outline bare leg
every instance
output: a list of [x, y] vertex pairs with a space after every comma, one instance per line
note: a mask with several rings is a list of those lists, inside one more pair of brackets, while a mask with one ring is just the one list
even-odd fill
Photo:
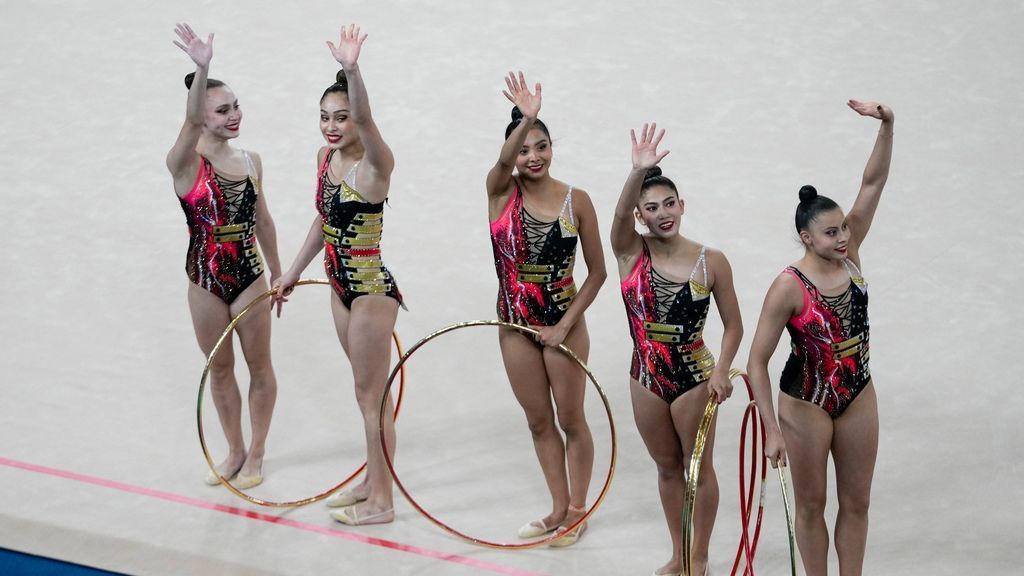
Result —
[[834, 430], [832, 449], [836, 472], [839, 507], [834, 536], [838, 555], [841, 576], [861, 576], [867, 539], [870, 492], [878, 445], [878, 416], [876, 395], [873, 385], [869, 384], [840, 417], [834, 420]]
[[792, 397], [784, 393], [779, 393], [779, 421], [785, 442], [794, 489], [796, 538], [805, 572], [809, 576], [823, 576], [827, 574], [827, 560], [829, 545], [829, 537], [824, 515], [827, 492], [827, 461], [833, 434], [833, 419], [818, 406]]
[[[266, 439], [269, 431], [277, 394], [277, 383], [271, 360], [271, 322], [270, 307], [268, 303], [264, 308], [250, 312], [236, 327], [244, 356], [249, 369], [250, 381], [248, 396], [252, 435], [246, 460], [239, 472], [239, 479], [257, 483], [262, 479], [262, 464], [265, 452]], [[231, 306], [231, 314], [235, 315], [254, 298], [267, 289], [267, 282], [262, 276], [240, 295]]]
[[[229, 449], [228, 457], [216, 467], [218, 473], [227, 478], [233, 477], [245, 462], [246, 454], [240, 419], [241, 415], [241, 398], [234, 374], [234, 363], [233, 340], [229, 337], [224, 343], [210, 369], [210, 390]], [[230, 320], [228, 305], [218, 297], [190, 282], [188, 290], [188, 301], [196, 337], [203, 354], [208, 356]]]
[[634, 380], [631, 380], [630, 387], [634, 418], [639, 432], [647, 448], [657, 467], [659, 493], [672, 544], [672, 554], [669, 561], [657, 570], [655, 574], [676, 574], [683, 570], [681, 552], [682, 540], [681, 529], [685, 490], [685, 472], [682, 447], [673, 419], [669, 404]]
[[[704, 575], [707, 567], [709, 544], [716, 518], [719, 504], [719, 488], [713, 464], [715, 431], [717, 422], [717, 415], [705, 442], [698, 479], [696, 499], [694, 504], [693, 537], [691, 546], [693, 575]], [[696, 437], [709, 397], [706, 384], [700, 384], [675, 400], [670, 408], [684, 456], [684, 464], [688, 467], [695, 447]]]
[[[398, 302], [391, 297], [380, 295], [367, 295], [355, 299], [346, 318], [339, 318], [336, 313], [336, 326], [340, 334], [343, 326], [347, 324], [347, 346], [354, 376], [356, 398], [362, 415], [367, 449], [367, 464], [366, 483], [369, 489], [367, 500], [352, 507], [351, 511], [346, 513], [351, 518], [353, 514], [363, 523], [383, 523], [393, 521], [393, 483], [383, 455], [379, 432], [380, 418], [380, 403], [390, 366], [391, 340], [397, 316]], [[384, 416], [385, 437], [392, 455], [395, 449], [395, 437], [392, 405], [389, 399]], [[371, 518], [369, 522], [361, 521]]]
[[570, 499], [565, 459], [565, 444], [555, 425], [550, 388], [544, 362], [543, 352], [537, 344], [522, 334], [512, 329], [500, 328], [499, 341], [506, 372], [514, 394], [524, 411], [540, 465], [552, 499], [551, 513], [541, 520], [545, 527], [554, 527], [565, 518]]
[[[582, 516], [587, 507], [587, 495], [593, 471], [594, 451], [593, 439], [585, 416], [584, 401], [587, 382], [585, 374], [576, 362], [557, 349], [543, 348], [543, 356], [547, 377], [554, 401], [559, 426], [565, 434], [565, 450], [567, 461], [570, 499], [569, 503], [571, 507], [561, 525], [567, 528]], [[567, 335], [564, 344], [575, 352], [585, 362], [589, 354], [589, 338], [585, 322], [581, 319]]]

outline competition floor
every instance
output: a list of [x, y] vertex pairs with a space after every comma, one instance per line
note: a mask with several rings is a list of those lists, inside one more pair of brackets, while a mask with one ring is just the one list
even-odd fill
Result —
[[[607, 392], [618, 425], [619, 461], [610, 494], [577, 547], [506, 552], [478, 548], [444, 535], [399, 497], [394, 525], [351, 529], [332, 522], [321, 504], [289, 510], [255, 508], [220, 487], [208, 488], [195, 428], [196, 394], [202, 363], [185, 304], [185, 226], [162, 161], [183, 119], [188, 58], [171, 44], [176, 20], [217, 35], [211, 75], [232, 85], [245, 111], [239, 146], [259, 151], [285, 266], [296, 253], [311, 220], [318, 97], [336, 70], [324, 44], [341, 22], [359, 21], [370, 34], [361, 60], [376, 120], [397, 158], [383, 248], [411, 309], [400, 314], [397, 331], [407, 346], [446, 323], [493, 317], [496, 286], [488, 243], [483, 178], [496, 156], [510, 107], [500, 93], [503, 72], [520, 68], [545, 87], [542, 115], [555, 137], [554, 175], [591, 193], [605, 234], [629, 161], [628, 129], [651, 119], [668, 129], [664, 170], [679, 183], [687, 206], [683, 233], [724, 251], [731, 260], [746, 329], [737, 364], [743, 366], [764, 293], [776, 273], [801, 255], [791, 225], [798, 187], [808, 182], [849, 208], [878, 125], [846, 109], [848, 98], [879, 99], [897, 114], [893, 172], [861, 258], [871, 287], [872, 365], [881, 416], [881, 441], [874, 483], [866, 574], [1007, 574], [1017, 565], [1022, 489], [1021, 376], [1011, 352], [1019, 338], [1024, 169], [1019, 94], [1024, 10], [1019, 2], [786, 3], [745, 7], [733, 3], [521, 2], [497, 4], [457, 0], [430, 6], [415, 2], [334, 3], [198, 2], [5, 3], [0, 35], [3, 114], [0, 266], [9, 300], [0, 323], [0, 547], [133, 574], [648, 574], [667, 559], [668, 541], [656, 493], [655, 470], [632, 423], [627, 384], [630, 345], [610, 252], [609, 280], [587, 315], [592, 342], [591, 366]], [[545, 510], [545, 493], [525, 422], [507, 387], [493, 329], [455, 332], [410, 360], [406, 403], [399, 421], [399, 473], [427, 507], [460, 528], [502, 541]], [[359, 430], [348, 365], [331, 331], [325, 287], [301, 288], [273, 330], [280, 393], [259, 495], [269, 498], [305, 497], [349, 472], [360, 460]], [[715, 457], [723, 496], [711, 549], [714, 574], [728, 573], [739, 535], [736, 460], [743, 395], [740, 389], [721, 411]], [[788, 554], [778, 483], [770, 476], [757, 573], [787, 574]], [[595, 393], [587, 401], [598, 452], [592, 495], [608, 467], [609, 430]], [[721, 333], [713, 316], [706, 337], [716, 354]], [[223, 449], [211, 410], [207, 423], [215, 452]], [[780, 372], [785, 342], [771, 368]], [[323, 276], [315, 263], [306, 277]]]

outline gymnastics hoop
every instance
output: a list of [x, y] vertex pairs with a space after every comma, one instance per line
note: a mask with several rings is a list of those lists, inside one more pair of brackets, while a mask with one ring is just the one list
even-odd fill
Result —
[[684, 504], [683, 518], [684, 536], [682, 549], [683, 553], [683, 564], [686, 576], [693, 575], [691, 546], [692, 534], [692, 528], [695, 500], [701, 464], [706, 441], [718, 406], [717, 396], [712, 395], [709, 399], [699, 426], [691, 458]]
[[[766, 428], [754, 401], [752, 388], [747, 373], [732, 368], [729, 373], [729, 378], [733, 379], [738, 376], [744, 380], [750, 400], [745, 411], [741, 431], [739, 458], [740, 471], [739, 476], [740, 498], [740, 508], [742, 527], [741, 538], [731, 575], [736, 576], [741, 556], [745, 561], [743, 576], [754, 576], [753, 563], [761, 530], [764, 507], [768, 461], [763, 449], [766, 443]], [[777, 470], [781, 486], [787, 526], [790, 554], [792, 576], [797, 575], [795, 540], [795, 531], [790, 506], [788, 484], [785, 474], [785, 466], [779, 466]], [[758, 455], [760, 455], [761, 477], [760, 498], [753, 538], [749, 533], [752, 511], [754, 486], [757, 477]], [[752, 435], [750, 483], [749, 487], [745, 486], [744, 480], [745, 460], [744, 456], [748, 423], [749, 421]], [[760, 426], [760, 443], [758, 447], [758, 430]]]
[[[740, 376], [743, 378], [750, 400], [745, 410], [742, 422], [739, 452], [739, 489], [742, 532], [731, 574], [736, 576], [741, 558], [745, 560], [743, 576], [754, 576], [753, 564], [762, 525], [766, 487], [767, 469], [767, 459], [764, 453], [764, 445], [766, 441], [766, 430], [759, 416], [747, 374], [733, 368], [730, 372], [730, 379]], [[752, 515], [754, 488], [757, 482], [757, 474], [759, 462], [761, 470], [760, 481], [760, 496], [754, 532], [750, 536], [750, 523]], [[746, 445], [748, 425], [751, 430], [751, 448], [750, 453], [751, 467], [748, 488], [743, 475], [746, 468]]]
[[413, 498], [396, 473], [393, 461], [389, 453], [383, 427], [384, 412], [391, 387], [397, 374], [404, 369], [404, 364], [415, 351], [428, 342], [441, 335], [459, 329], [481, 326], [495, 326], [513, 329], [525, 335], [538, 336], [540, 332], [532, 328], [495, 320], [479, 320], [456, 323], [442, 328], [426, 336], [409, 348], [392, 371], [388, 379], [382, 395], [380, 412], [379, 429], [384, 459], [395, 483], [406, 499], [416, 510], [434, 524], [453, 536], [473, 544], [494, 549], [526, 549], [540, 546], [561, 538], [580, 527], [596, 510], [604, 499], [610, 487], [617, 459], [617, 446], [614, 421], [610, 405], [600, 384], [587, 365], [581, 360], [577, 354], [563, 344], [556, 347], [564, 354], [575, 361], [584, 371], [596, 390], [604, 406], [609, 422], [611, 442], [611, 458], [608, 473], [601, 491], [594, 502], [584, 515], [564, 531], [556, 531], [544, 538], [522, 543], [499, 543], [468, 535], [449, 526], [429, 513]]
[[[199, 438], [203, 454], [210, 469], [227, 489], [242, 499], [261, 506], [279, 508], [303, 506], [323, 499], [343, 487], [357, 477], [367, 467], [365, 462], [354, 472], [341, 482], [328, 490], [307, 498], [284, 502], [277, 502], [260, 499], [247, 494], [237, 488], [217, 472], [208, 448], [205, 437], [202, 417], [204, 401], [204, 393], [208, 381], [211, 365], [222, 345], [237, 325], [254, 307], [276, 294], [277, 290], [273, 288], [256, 297], [237, 314], [228, 324], [215, 344], [206, 360], [199, 387], [197, 406], [197, 421]], [[395, 410], [395, 417], [397, 418], [405, 388], [405, 371], [402, 367], [398, 395]], [[299, 280], [294, 286], [318, 284], [330, 285], [329, 281], [321, 279]], [[403, 356], [403, 350], [397, 334], [393, 332], [392, 339], [400, 357]]]

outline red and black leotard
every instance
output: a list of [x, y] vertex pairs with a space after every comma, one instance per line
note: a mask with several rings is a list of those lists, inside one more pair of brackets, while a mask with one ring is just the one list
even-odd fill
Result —
[[191, 281], [230, 304], [263, 273], [263, 264], [256, 244], [255, 227], [255, 208], [259, 190], [254, 184], [254, 172], [248, 153], [243, 150], [250, 176], [236, 181], [227, 180], [217, 174], [209, 160], [202, 156], [196, 180], [190, 192], [179, 199], [186, 217], [190, 238], [185, 268]]
[[851, 281], [843, 295], [832, 297], [824, 296], [797, 268], [790, 266], [785, 271], [798, 279], [803, 287], [804, 305], [800, 314], [789, 319], [787, 327], [792, 339], [792, 350], [781, 376], [780, 387], [783, 392], [821, 407], [834, 418], [839, 417], [871, 380], [869, 365], [869, 334], [867, 285], [856, 266], [848, 260], [844, 260]]
[[578, 235], [572, 208], [572, 187], [568, 190], [559, 216], [555, 221], [547, 222], [536, 219], [526, 211], [520, 186], [516, 181], [514, 191], [498, 219], [490, 224], [491, 238], [496, 271], [499, 282], [497, 312], [500, 320], [520, 325], [551, 326], [556, 325], [568, 309], [577, 290], [572, 275]]
[[[715, 364], [715, 359], [703, 341], [702, 334], [710, 304], [705, 251], [703, 247], [687, 282], [677, 282], [664, 277], [654, 269], [649, 250], [644, 241], [641, 254], [629, 276], [621, 282], [621, 290], [634, 347], [630, 375], [642, 385], [669, 403], [711, 377]], [[695, 280], [698, 269], [703, 271], [703, 285]]]
[[322, 218], [322, 227], [325, 246], [324, 260], [326, 272], [335, 291], [346, 308], [351, 308], [352, 303], [357, 297], [369, 294], [383, 294], [403, 303], [402, 296], [390, 272], [382, 263], [380, 246], [384, 202], [376, 203], [367, 202], [348, 182], [354, 179], [358, 161], [338, 185], [329, 180], [328, 167], [335, 150], [328, 150], [318, 171], [316, 205], [318, 211]]

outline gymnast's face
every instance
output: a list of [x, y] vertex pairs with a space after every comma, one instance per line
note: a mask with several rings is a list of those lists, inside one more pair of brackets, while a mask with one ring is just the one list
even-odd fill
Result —
[[224, 139], [236, 138], [239, 134], [239, 129], [242, 116], [242, 112], [237, 99], [232, 91], [226, 86], [221, 86], [207, 89], [206, 100], [205, 128], [210, 135]]
[[809, 223], [808, 229], [800, 232], [800, 238], [806, 249], [825, 259], [834, 260], [842, 260], [847, 257], [850, 234], [843, 211], [838, 208], [818, 213], [816, 218]]
[[320, 105], [320, 129], [330, 149], [342, 149], [359, 142], [358, 133], [351, 119], [349, 101], [346, 94], [338, 92], [330, 92], [322, 101]]
[[638, 222], [646, 227], [652, 235], [658, 238], [668, 238], [680, 233], [681, 218], [684, 212], [684, 203], [678, 196], [676, 192], [667, 186], [661, 185], [653, 185], [642, 193], [634, 215]]
[[547, 176], [552, 157], [552, 151], [550, 139], [539, 127], [530, 130], [516, 159], [516, 166], [521, 177], [531, 180], [536, 180]]

